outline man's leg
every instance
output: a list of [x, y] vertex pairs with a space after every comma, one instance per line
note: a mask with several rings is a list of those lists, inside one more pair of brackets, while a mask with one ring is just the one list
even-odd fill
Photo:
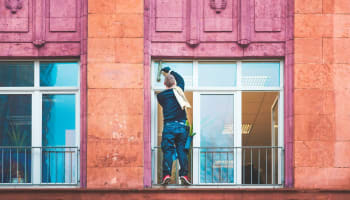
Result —
[[163, 152], [163, 177], [167, 176], [165, 175], [169, 175], [171, 176], [172, 167], [173, 159], [173, 153], [175, 152], [174, 141], [174, 135], [170, 132], [163, 132], [162, 137], [161, 147]]
[[176, 134], [178, 135], [177, 136], [175, 141], [176, 145], [176, 149], [178, 156], [178, 157], [180, 164], [181, 170], [180, 168], [179, 175], [182, 176], [187, 176], [188, 174], [188, 159], [187, 155], [188, 151], [185, 149], [185, 145], [187, 140], [188, 134], [185, 128], [185, 126], [182, 127], [184, 128], [180, 128], [181, 132]]

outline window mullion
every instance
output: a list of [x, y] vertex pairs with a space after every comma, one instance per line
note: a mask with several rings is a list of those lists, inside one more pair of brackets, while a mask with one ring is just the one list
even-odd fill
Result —
[[80, 182], [80, 164], [78, 150], [80, 150], [80, 130], [81, 130], [80, 127], [80, 92], [78, 92], [75, 94], [76, 96], [75, 100], [76, 104], [76, 112], [75, 110], [76, 117], [75, 115], [76, 123], [76, 142], [75, 146], [78, 147], [75, 151], [77, 153], [76, 160], [77, 173], [74, 175], [76, 175], [75, 179], [77, 184], [78, 183]]
[[199, 184], [200, 176], [200, 166], [199, 168], [200, 162], [200, 148], [199, 150], [200, 144], [200, 99], [200, 93], [198, 92], [193, 92], [193, 102], [196, 102], [194, 103], [193, 104], [193, 132], [197, 133], [195, 137], [193, 139], [193, 151], [192, 149], [193, 155], [193, 159], [193, 183], [195, 184]]
[[193, 62], [193, 79], [192, 77], [193, 82], [192, 87], [194, 88], [198, 88], [198, 61], [196, 60], [194, 61]]
[[39, 89], [40, 85], [40, 65], [39, 61], [35, 61], [34, 64], [34, 87], [35, 89]]
[[234, 149], [235, 155], [235, 162], [234, 166], [236, 166], [235, 171], [235, 176], [236, 178], [235, 183], [237, 184], [241, 184], [242, 182], [242, 178], [241, 174], [242, 168], [241, 162], [242, 158], [242, 130], [241, 126], [242, 122], [242, 93], [243, 92], [239, 91], [234, 93], [234, 145], [235, 151]]
[[42, 95], [39, 91], [35, 91], [33, 94], [32, 101], [32, 147], [34, 147], [32, 150], [32, 180], [33, 184], [40, 184], [41, 182], [41, 165], [42, 145], [42, 136], [41, 132], [42, 126], [41, 127], [42, 118], [41, 120], [42, 110]]
[[239, 61], [237, 62], [237, 66], [236, 81], [237, 81], [236, 85], [239, 90], [241, 89], [241, 81], [242, 63], [243, 62]]

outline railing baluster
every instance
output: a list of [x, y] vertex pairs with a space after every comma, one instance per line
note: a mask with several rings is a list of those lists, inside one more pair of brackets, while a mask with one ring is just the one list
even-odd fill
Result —
[[2, 150], [2, 182], [0, 183], [4, 183], [4, 155], [3, 150], [5, 149], [1, 148]]
[[10, 175], [9, 180], [10, 184], [12, 182], [11, 178], [12, 180], [12, 154], [11, 156], [12, 152], [12, 149], [10, 149], [10, 160], [9, 158], [10, 162]]
[[55, 158], [55, 183], [57, 183], [58, 176], [57, 173], [58, 169], [57, 171], [57, 148], [54, 148]]
[[261, 150], [259, 147], [258, 152], [258, 184], [260, 184], [260, 150]]
[[49, 151], [51, 150], [47, 151], [49, 159], [48, 170], [47, 183], [51, 182], [51, 151]]
[[[49, 167], [50, 159], [49, 152], [43, 150], [42, 153], [43, 151], [44, 157], [45, 158], [48, 160], [48, 163], [45, 162], [46, 172], [46, 182], [48, 182], [49, 178], [49, 172], [50, 168], [49, 170], [50, 165]], [[43, 181], [45, 181], [44, 179]], [[42, 178], [43, 180], [43, 177]]]
[[243, 150], [243, 162], [242, 166], [243, 170], [243, 174], [242, 178], [243, 180], [243, 184], [245, 184], [245, 148], [241, 149]]
[[18, 165], [19, 161], [18, 163], [19, 159], [18, 156], [19, 156], [18, 152], [18, 148], [16, 148], [17, 155], [16, 160], [17, 164], [16, 162], [16, 170], [17, 170], [16, 174], [17, 178], [17, 182], [19, 182], [19, 172], [18, 167], [19, 169], [19, 163]]
[[70, 172], [71, 176], [70, 177], [71, 179], [70, 180], [72, 181], [72, 150], [70, 153]]
[[[205, 183], [207, 183], [207, 151], [203, 152], [205, 153]], [[200, 151], [200, 150], [199, 149], [199, 151]]]
[[[218, 178], [219, 178], [218, 182], [221, 183], [221, 177], [222, 173], [221, 168], [221, 163], [219, 162], [218, 164], [220, 165], [216, 166], [214, 166], [218, 168]], [[221, 160], [221, 152], [218, 152], [217, 154], [219, 157], [219, 161], [222, 161]]]
[[227, 164], [227, 183], [229, 183], [229, 155], [228, 157], [229, 153], [228, 151], [226, 154], [227, 162], [226, 160]]
[[[236, 158], [239, 156], [237, 156], [238, 152], [236, 147], [232, 153], [233, 155], [233, 163], [234, 161], [233, 165], [232, 170], [233, 173], [232, 173], [234, 177], [235, 178], [235, 176], [236, 178], [238, 173], [236, 174], [234, 173], [236, 168], [237, 169], [238, 169], [237, 167], [238, 163]], [[236, 183], [238, 179], [237, 178], [236, 181], [235, 180], [235, 179], [232, 180]], [[234, 165], [235, 163], [235, 167]]]
[[63, 176], [64, 182], [66, 182], [65, 178], [66, 180], [66, 165], [65, 160], [66, 160], [65, 156], [66, 150], [64, 149], [62, 153], [63, 153]]
[[212, 156], [212, 166], [211, 164], [212, 172], [212, 182], [210, 183], [214, 183], [214, 152], [211, 152]]
[[268, 184], [267, 179], [267, 150], [269, 149], [265, 148], [265, 184]]
[[251, 165], [250, 168], [251, 168], [250, 172], [251, 170], [250, 175], [250, 180], [251, 178], [250, 183], [251, 184], [253, 184], [253, 168], [252, 170], [253, 165], [252, 156], [252, 152], [253, 148], [249, 149], [251, 150], [250, 153], [250, 159]]
[[271, 150], [271, 184], [272, 184], [276, 183], [274, 181], [274, 172], [275, 174], [274, 170], [274, 166], [275, 154], [274, 156], [275, 152], [273, 148]]
[[27, 164], [26, 161], [27, 163], [26, 158], [27, 151], [26, 153], [27, 148], [23, 149], [25, 150], [25, 162], [24, 173], [25, 173], [24, 177], [25, 179], [24, 180], [26, 184], [27, 182], [27, 173], [26, 175], [27, 169]]

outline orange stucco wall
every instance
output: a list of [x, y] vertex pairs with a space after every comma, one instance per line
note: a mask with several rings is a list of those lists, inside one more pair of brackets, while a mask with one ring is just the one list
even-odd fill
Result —
[[143, 182], [143, 61], [143, 0], [89, 0], [88, 11], [88, 111], [87, 156], [87, 188], [143, 188]]
[[349, 52], [350, 46], [350, 4], [348, 0], [295, 0], [295, 106], [295, 152], [294, 156], [295, 172], [295, 188], [335, 188], [350, 189], [350, 128], [349, 124], [350, 120], [350, 56]]

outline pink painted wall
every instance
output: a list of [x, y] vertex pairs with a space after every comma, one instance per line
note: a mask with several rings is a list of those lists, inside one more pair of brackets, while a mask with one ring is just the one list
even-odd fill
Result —
[[284, 57], [286, 49], [285, 45], [287, 29], [287, 1], [283, 0], [205, 0], [201, 1], [193, 0], [150, 0], [148, 7], [150, 19], [149, 26], [149, 30], [151, 46], [150, 48], [151, 56], [172, 57], [225, 57], [229, 58], [236, 57]]
[[28, 57], [32, 58], [39, 57], [80, 57], [83, 53], [83, 49], [81, 45], [83, 29], [86, 28], [85, 23], [83, 23], [85, 0], [65, 0], [64, 2], [55, 0], [0, 0], [0, 57]]
[[227, 58], [280, 58], [285, 60], [285, 140], [286, 160], [285, 164], [286, 186], [290, 187], [293, 183], [293, 69], [293, 30], [294, 2], [287, 0], [173, 0], [145, 0], [145, 76], [144, 80], [145, 88], [145, 114], [144, 129], [145, 151], [145, 177], [144, 182], [146, 186], [150, 186], [151, 182], [150, 141], [150, 62], [151, 58]]

